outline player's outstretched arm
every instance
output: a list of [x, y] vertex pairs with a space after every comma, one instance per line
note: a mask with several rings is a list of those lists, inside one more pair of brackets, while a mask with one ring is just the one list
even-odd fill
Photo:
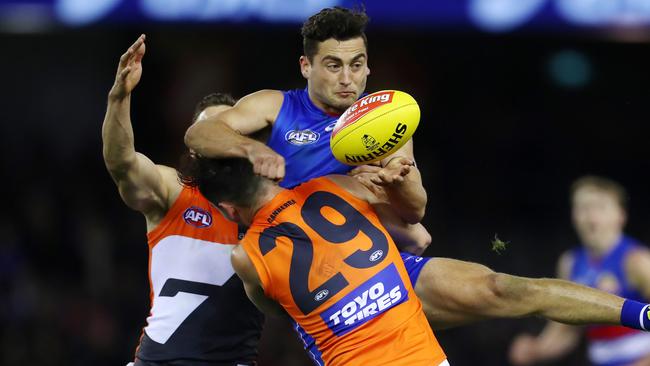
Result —
[[261, 142], [255, 140], [249, 136], [266, 128], [273, 123], [282, 105], [284, 96], [281, 91], [271, 90], [262, 90], [243, 97], [235, 106], [200, 123], [193, 124], [187, 131], [185, 137], [187, 147], [204, 157], [237, 157], [246, 158], [253, 164], [255, 173], [273, 180], [281, 180], [285, 173], [285, 163], [283, 157], [278, 154]]
[[142, 72], [142, 59], [145, 53], [145, 36], [141, 35], [135, 42], [120, 58], [115, 82], [109, 93], [107, 109], [102, 129], [103, 155], [106, 166], [113, 179], [117, 185], [121, 196], [126, 204], [130, 207], [145, 214], [149, 222], [165, 213], [173, 190], [180, 191], [180, 185], [176, 177], [176, 171], [172, 168], [156, 165], [144, 155], [136, 152], [134, 145], [134, 138], [130, 115], [130, 104], [131, 92], [139, 82]]
[[364, 181], [383, 187], [393, 208], [399, 212], [400, 216], [404, 218], [408, 223], [413, 224], [420, 222], [424, 216], [427, 202], [427, 195], [422, 183], [421, 175], [414, 162], [413, 149], [413, 142], [411, 138], [402, 148], [395, 153], [381, 162], [382, 167], [368, 165], [357, 168], [351, 171], [350, 175], [355, 176], [365, 176]]
[[258, 275], [255, 268], [248, 255], [241, 245], [239, 245], [234, 247], [231, 253], [231, 262], [235, 271], [242, 281], [248, 297], [259, 310], [267, 314], [282, 315], [286, 315], [286, 313], [282, 307], [276, 302], [266, 297]]

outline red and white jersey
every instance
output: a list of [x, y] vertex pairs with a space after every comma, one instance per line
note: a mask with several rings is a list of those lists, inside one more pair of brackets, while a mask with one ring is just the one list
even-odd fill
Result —
[[136, 356], [144, 361], [194, 360], [224, 362], [246, 362], [254, 360], [263, 320], [262, 316], [247, 298], [241, 281], [236, 275], [230, 261], [231, 250], [238, 241], [238, 225], [224, 218], [196, 188], [184, 187], [179, 196], [158, 226], [148, 234], [151, 311], [142, 335]]

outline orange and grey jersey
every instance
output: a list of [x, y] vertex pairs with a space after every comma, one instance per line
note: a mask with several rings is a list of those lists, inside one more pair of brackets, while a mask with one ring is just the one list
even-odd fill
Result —
[[151, 310], [135, 356], [144, 361], [156, 361], [187, 360], [183, 364], [192, 365], [192, 361], [228, 364], [247, 363], [256, 359], [263, 317], [246, 296], [242, 282], [235, 273], [230, 261], [230, 253], [238, 238], [238, 226], [224, 218], [197, 189], [184, 187], [179, 196], [158, 226], [148, 234]]
[[280, 193], [256, 213], [251, 226], [241, 243], [255, 267], [267, 297], [277, 301], [292, 318], [308, 352], [318, 365], [438, 365], [445, 362], [445, 356], [430, 328], [412, 286], [397, 248], [370, 205], [347, 192], [326, 178], [318, 178]]

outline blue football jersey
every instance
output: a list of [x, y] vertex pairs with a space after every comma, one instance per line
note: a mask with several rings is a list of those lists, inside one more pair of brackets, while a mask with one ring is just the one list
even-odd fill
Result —
[[[574, 263], [570, 275], [571, 280], [592, 287], [596, 288], [630, 299], [641, 302], [647, 302], [637, 290], [632, 287], [625, 273], [625, 262], [628, 255], [633, 251], [639, 248], [640, 244], [628, 237], [622, 236], [617, 244], [604, 256], [597, 258], [591, 256], [585, 247], [580, 247], [573, 250]], [[588, 357], [593, 365], [600, 366], [607, 366], [630, 365], [650, 354], [650, 334], [621, 326], [603, 325], [594, 325], [586, 327], [586, 333], [588, 341]]]
[[339, 116], [329, 115], [313, 104], [309, 97], [307, 89], [284, 91], [284, 101], [273, 126], [267, 145], [284, 157], [286, 165], [286, 174], [280, 185], [285, 188], [290, 188], [314, 178], [332, 174], [344, 174], [350, 171], [353, 167], [339, 162], [334, 157], [330, 148], [330, 136]]
[[634, 240], [626, 236], [622, 236], [614, 248], [607, 254], [600, 258], [592, 258], [585, 247], [580, 247], [573, 250], [574, 263], [571, 272], [570, 280], [588, 286], [601, 289], [619, 296], [637, 301], [646, 302], [638, 291], [631, 286], [625, 274], [624, 266], [627, 255], [632, 251], [638, 248], [639, 244]]

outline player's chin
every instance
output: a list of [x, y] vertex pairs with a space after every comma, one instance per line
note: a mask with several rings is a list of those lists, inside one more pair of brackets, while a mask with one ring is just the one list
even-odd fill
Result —
[[345, 110], [349, 107], [357, 100], [357, 96], [354, 94], [345, 94], [341, 95], [337, 94], [334, 101], [333, 105], [338, 109]]

